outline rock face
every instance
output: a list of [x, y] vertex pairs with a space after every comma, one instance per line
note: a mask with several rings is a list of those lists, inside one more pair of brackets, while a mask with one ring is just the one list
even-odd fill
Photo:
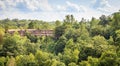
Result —
[[18, 32], [21, 36], [25, 36], [27, 32], [28, 33], [29, 33], [36, 36], [53, 36], [54, 35], [54, 31], [52, 30], [44, 30], [32, 29], [10, 29], [6, 32], [10, 34], [15, 34], [13, 33]]

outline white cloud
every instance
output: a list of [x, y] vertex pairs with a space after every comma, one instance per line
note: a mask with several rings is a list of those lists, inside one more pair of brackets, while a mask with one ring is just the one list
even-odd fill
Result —
[[65, 17], [66, 15], [71, 14], [75, 16], [73, 17], [77, 18], [75, 19], [79, 21], [82, 19], [80, 18], [91, 19], [92, 17], [96, 17], [97, 18], [103, 14], [94, 10], [89, 9], [91, 8], [86, 8], [90, 11], [84, 13], [80, 12], [31, 12], [25, 13], [16, 11], [14, 12], [10, 11], [12, 12], [4, 12], [4, 15], [1, 15], [0, 18], [1, 19], [9, 18], [14, 19], [14, 18], [23, 19], [36, 19], [40, 20], [49, 21], [61, 20], [62, 21]]
[[[0, 19], [9, 18], [14, 19], [12, 18], [25, 19], [36, 19], [40, 20], [49, 21], [62, 20], [64, 19], [66, 15], [71, 14], [73, 14], [75, 18], [79, 21], [82, 19], [80, 18], [91, 19], [93, 17], [99, 18], [99, 16], [103, 15], [101, 14], [109, 15], [110, 13], [109, 14], [105, 12], [110, 12], [117, 11], [115, 10], [119, 8], [114, 8], [109, 4], [108, 0], [94, 0], [94, 4], [96, 7], [97, 8], [93, 9], [84, 5], [79, 5], [75, 3], [67, 1], [66, 1], [64, 5], [57, 4], [59, 5], [54, 6], [55, 8], [49, 4], [48, 0], [8, 0], [10, 1], [6, 0], [0, 0], [0, 10], [1, 10], [0, 13], [1, 17], [0, 15]], [[32, 11], [24, 13], [24, 11], [18, 11], [20, 10], [16, 8], [17, 4], [18, 4], [20, 3], [24, 4], [24, 7], [29, 9], [32, 10]], [[40, 11], [36, 11], [34, 10], [39, 10], [40, 8]], [[4, 11], [2, 10], [1, 9], [4, 9]], [[15, 2], [14, 3], [14, 4], [11, 3]]]
[[4, 3], [5, 2], [0, 1], [0, 9], [5, 9], [6, 7]]
[[94, 7], [97, 7], [95, 8], [100, 7], [111, 7], [110, 3], [109, 5], [109, 0], [92, 0], [91, 3], [92, 4], [94, 4]]
[[25, 2], [27, 6], [27, 8], [28, 8], [34, 11], [35, 10], [41, 9], [43, 11], [51, 11], [52, 9], [51, 5], [48, 3], [48, 0], [25, 0]]
[[27, 8], [33, 11], [35, 10], [39, 10], [40, 9], [42, 11], [51, 11], [52, 9], [51, 5], [48, 3], [48, 0], [1, 0], [0, 3], [0, 8], [2, 9], [6, 7], [7, 7], [6, 10], [8, 10], [12, 8], [14, 8], [18, 5], [17, 4], [21, 3], [25, 5], [26, 5]]
[[57, 10], [62, 11], [66, 11], [66, 6], [57, 5], [57, 7], [56, 5]]
[[16, 1], [14, 4], [13, 0], [0, 0], [0, 12], [8, 11], [8, 12], [14, 9], [15, 9], [16, 3], [15, 5]]
[[104, 7], [111, 7], [111, 6], [108, 2], [108, 0], [101, 0], [100, 5]]
[[94, 8], [99, 11], [109, 13], [113, 12], [111, 10], [112, 6], [110, 5], [108, 0], [95, 0], [93, 1], [94, 3]]
[[24, 2], [24, 0], [15, 0], [17, 3]]
[[[65, 7], [63, 4], [62, 6], [60, 5], [56, 6], [58, 10], [59, 9], [62, 11], [41, 11], [37, 12], [33, 11], [32, 12], [24, 13], [18, 10], [15, 10], [15, 12], [13, 8], [13, 11], [4, 11], [4, 13], [1, 13], [0, 11], [0, 14], [2, 14], [0, 17], [0, 19], [9, 18], [14, 19], [12, 18], [25, 19], [35, 19], [47, 21], [64, 20], [62, 19], [64, 19], [66, 15], [71, 14], [73, 14], [78, 21], [79, 21], [82, 19], [80, 18], [91, 19], [91, 17], [98, 17], [102, 14], [101, 13], [96, 11], [84, 6], [80, 5], [78, 5], [74, 3], [67, 1]], [[43, 9], [45, 9], [48, 7], [43, 4], [41, 4], [37, 5], [39, 3], [38, 0], [34, 1], [36, 0], [33, 1], [35, 2], [27, 2], [29, 0], [26, 0], [26, 5], [29, 6], [27, 5], [32, 5], [28, 7], [30, 8], [28, 9], [33, 9], [34, 10], [39, 9], [37, 8], [42, 8], [43, 5], [44, 6], [46, 7], [43, 7]], [[73, 8], [74, 11], [67, 11], [67, 9], [70, 9], [68, 8]], [[16, 1], [19, 2], [23, 2], [23, 0], [19, 1], [21, 0]], [[48, 8], [48, 9], [52, 7], [51, 6], [49, 7]], [[42, 6], [41, 7], [39, 6], [41, 5]], [[24, 1], [25, 3], [25, 0]]]
[[15, 7], [17, 5], [16, 0], [4, 0], [4, 1], [7, 7], [8, 6]]
[[0, 18], [1, 19], [9, 18], [12, 19], [16, 18], [21, 19], [33, 19], [34, 20], [35, 19], [47, 21], [53, 21], [59, 19], [57, 20], [62, 20], [63, 19], [62, 15], [63, 16], [65, 15], [58, 13], [60, 12], [34, 12], [30, 13], [16, 12], [4, 12], [4, 15], [1, 15]]
[[85, 6], [76, 4], [68, 1], [66, 1], [66, 5], [58, 5], [56, 6], [57, 10], [65, 12], [86, 12], [87, 10]]
[[[69, 9], [72, 8], [75, 8], [73, 9], [79, 12], [79, 6], [76, 4], [72, 3], [68, 1], [66, 2]], [[70, 7], [71, 8], [69, 8], [69, 7]]]
[[76, 11], [79, 12], [85, 12], [86, 10], [86, 8], [84, 6], [80, 5], [80, 6], [74, 3], [67, 1], [66, 1], [68, 9], [72, 9], [71, 8]]

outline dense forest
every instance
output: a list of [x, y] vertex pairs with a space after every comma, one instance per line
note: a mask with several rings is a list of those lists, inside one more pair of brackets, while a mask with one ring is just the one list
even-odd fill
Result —
[[[120, 11], [118, 12], [116, 12], [108, 16], [103, 15], [98, 19], [94, 18], [94, 16], [91, 20], [87, 20], [83, 18], [82, 18], [80, 22], [79, 22], [75, 19], [73, 15], [66, 15], [65, 19], [62, 21], [57, 20], [54, 22], [48, 22], [37, 20], [29, 20], [7, 19], [0, 20], [0, 66], [120, 66]], [[21, 36], [16, 32], [12, 35], [6, 32], [6, 31], [10, 29], [40, 29], [38, 30], [45, 29], [50, 29], [54, 30], [54, 36], [37, 36], [31, 35]]]

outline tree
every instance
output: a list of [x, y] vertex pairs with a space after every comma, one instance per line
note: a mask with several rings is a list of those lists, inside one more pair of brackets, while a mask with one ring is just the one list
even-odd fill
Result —
[[74, 50], [75, 48], [74, 49], [75, 43], [74, 45], [73, 39], [69, 39], [66, 44], [65, 47], [66, 48], [71, 48], [69, 49]]
[[43, 52], [39, 50], [38, 50], [35, 55], [35, 59], [36, 59], [38, 64], [40, 65], [38, 66], [44, 65], [45, 61], [49, 60], [50, 58], [49, 53]]
[[93, 16], [90, 22], [90, 28], [92, 28], [98, 25], [99, 22], [100, 21], [95, 18]]
[[[120, 64], [120, 12], [117, 12], [109, 16], [102, 15], [99, 19], [94, 18], [93, 17], [91, 21], [87, 21], [86, 19], [82, 18], [83, 19], [79, 22], [76, 21], [73, 15], [66, 15], [65, 19], [64, 20], [62, 24], [61, 21], [51, 22], [47, 22], [36, 20], [22, 20], [14, 19], [12, 20], [8, 19], [0, 20], [0, 66], [119, 66]], [[55, 31], [55, 36], [50, 37], [48, 36], [38, 36], [30, 35], [30, 33], [26, 33], [26, 36], [20, 36], [17, 30], [14, 34], [11, 34], [7, 33], [7, 30], [12, 29], [18, 29], [24, 28], [23, 29], [27, 28], [30, 29], [42, 29], [51, 30], [51, 29]]]
[[79, 58], [78, 55], [79, 55], [79, 51], [77, 49], [71, 50], [70, 48], [66, 48], [64, 49], [63, 62], [67, 65], [72, 62], [77, 63]]
[[26, 57], [27, 63], [26, 65], [29, 66], [37, 66], [38, 64], [36, 62], [35, 57], [32, 53], [30, 54]]
[[26, 35], [29, 40], [30, 38], [30, 41], [36, 43], [38, 39], [36, 36], [31, 34], [27, 32]]
[[16, 66], [38, 66], [36, 59], [35, 61], [35, 57], [32, 53], [28, 55], [22, 55], [16, 56]]
[[40, 45], [38, 44], [33, 43], [29, 42], [27, 43], [24, 45], [23, 45], [26, 51], [25, 54], [30, 54], [31, 53], [35, 54], [37, 51], [38, 50], [40, 49]]
[[54, 59], [52, 59], [52, 63], [51, 66], [64, 66], [66, 65], [62, 62], [58, 61]]
[[75, 64], [77, 63], [72, 62], [67, 65], [69, 66], [79, 66]]
[[80, 24], [76, 22], [75, 22], [72, 24], [72, 28], [77, 29], [79, 29], [80, 28]]
[[67, 28], [65, 33], [66, 34], [64, 34], [67, 39], [70, 40], [68, 39], [73, 39], [74, 42], [76, 42], [79, 36], [80, 38], [81, 34], [81, 33], [79, 29], [68, 28], [68, 30]]
[[49, 26], [51, 25], [47, 22], [43, 22], [42, 25], [42, 29], [51, 29], [52, 27], [53, 26]]
[[28, 28], [31, 29], [35, 29], [37, 27], [37, 23], [33, 21], [32, 21], [28, 24]]
[[99, 24], [105, 26], [109, 23], [108, 18], [104, 15], [103, 14], [100, 18], [100, 20]]
[[15, 58], [11, 57], [7, 62], [6, 66], [16, 66]]
[[0, 57], [0, 66], [5, 66], [4, 63], [6, 62], [6, 58], [4, 57]]
[[82, 61], [78, 64], [81, 66], [99, 66], [99, 59], [98, 58], [94, 58], [90, 56], [89, 56], [87, 60], [86, 61]]
[[94, 36], [93, 38], [94, 42], [94, 45], [98, 46], [99, 45], [107, 45], [108, 43], [104, 37], [99, 35], [98, 36]]
[[100, 56], [102, 52], [108, 50], [109, 49], [108, 45], [109, 46], [107, 41], [106, 40], [103, 36], [95, 36], [94, 38], [93, 36], [94, 45], [93, 45], [95, 50], [96, 50], [97, 53], [95, 53], [97, 56], [98, 58]]
[[47, 36], [46, 38], [45, 36], [44, 43], [41, 43], [40, 48], [41, 49], [44, 51], [50, 52], [54, 52], [54, 47], [55, 49], [56, 44], [53, 38], [54, 37]]
[[26, 44], [28, 40], [27, 39], [26, 37], [22, 37], [19, 35], [16, 34], [12, 35], [6, 35], [6, 36], [3, 43], [2, 55], [7, 56], [15, 56], [20, 54], [24, 54], [26, 51], [25, 52], [26, 47], [25, 49], [24, 44]]
[[59, 26], [55, 28], [55, 35], [56, 39], [59, 39], [65, 32], [66, 26], [62, 26], [64, 25], [60, 26]]
[[90, 46], [86, 46], [82, 47], [82, 49], [80, 50], [79, 57], [79, 61], [83, 61], [87, 60], [89, 56], [96, 57], [100, 57], [100, 53], [102, 52], [99, 52], [96, 48], [95, 50], [92, 46], [88, 47]]
[[55, 23], [56, 28], [57, 27], [61, 25], [61, 23], [58, 19]]
[[83, 61], [78, 64], [81, 66], [92, 66], [88, 63], [90, 62], [84, 61]]
[[91, 66], [98, 66], [99, 64], [99, 59], [98, 58], [94, 58], [90, 56], [88, 58], [88, 62], [89, 62]]
[[120, 28], [120, 18], [119, 20], [120, 16], [120, 12], [117, 12], [113, 14], [113, 20], [112, 25], [114, 30], [115, 29], [116, 30]]
[[59, 40], [57, 42], [55, 46], [55, 52], [56, 54], [61, 53], [62, 53], [64, 49], [66, 44], [66, 39], [67, 41], [66, 37], [62, 36], [61, 36]]
[[118, 66], [117, 61], [117, 56], [116, 52], [108, 51], [103, 53], [102, 54], [102, 55], [99, 60], [100, 61], [100, 65], [98, 66]]
[[116, 30], [114, 35], [113, 36], [113, 40], [114, 38], [115, 45], [120, 46], [120, 30]]
[[66, 18], [64, 20], [64, 24], [73, 24], [75, 21], [76, 23], [76, 21], [73, 15], [66, 15]]
[[111, 35], [108, 41], [109, 44], [112, 45], [114, 44], [114, 41], [112, 36]]
[[4, 33], [4, 29], [2, 28], [0, 28], [0, 46], [2, 44], [3, 40]]

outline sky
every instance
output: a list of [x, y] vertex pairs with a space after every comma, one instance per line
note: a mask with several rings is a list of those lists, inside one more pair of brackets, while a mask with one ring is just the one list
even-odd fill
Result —
[[70, 14], [74, 15], [75, 19], [79, 21], [81, 20], [81, 18], [89, 19], [89, 20], [93, 17], [98, 18], [102, 15], [104, 14], [105, 15], [109, 15], [120, 10], [120, 0], [0, 0], [0, 19], [10, 18], [11, 19], [16, 19], [14, 18], [21, 19], [30, 19], [37, 20], [35, 19], [46, 21], [51, 21], [62, 20], [66, 17], [65, 16]]

